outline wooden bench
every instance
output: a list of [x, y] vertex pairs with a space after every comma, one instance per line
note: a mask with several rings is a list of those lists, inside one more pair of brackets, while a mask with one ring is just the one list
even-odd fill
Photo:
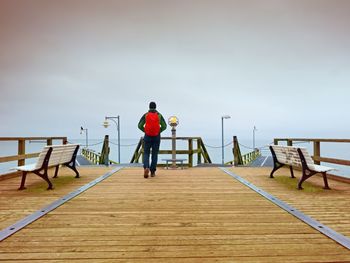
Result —
[[54, 177], [55, 178], [57, 177], [60, 164], [68, 167], [74, 171], [76, 175], [75, 178], [79, 178], [79, 173], [76, 168], [76, 157], [78, 152], [79, 146], [78, 144], [67, 144], [65, 145], [53, 145], [44, 147], [40, 153], [38, 159], [36, 163], [17, 167], [13, 168], [22, 172], [22, 177], [20, 186], [18, 190], [22, 190], [25, 189], [25, 182], [27, 174], [31, 172], [38, 175], [45, 180], [48, 184], [48, 189], [53, 189], [52, 183], [50, 181], [48, 177], [48, 168], [52, 167], [56, 167]]
[[273, 178], [273, 173], [279, 169], [284, 166], [289, 166], [292, 178], [294, 178], [293, 167], [298, 167], [302, 169], [302, 176], [299, 181], [298, 185], [298, 189], [302, 189], [302, 183], [306, 180], [312, 176], [317, 173], [321, 173], [323, 177], [324, 183], [324, 189], [330, 189], [328, 184], [326, 172], [336, 169], [332, 168], [315, 164], [313, 160], [309, 154], [306, 148], [300, 147], [287, 146], [275, 145], [270, 145], [270, 150], [272, 154], [274, 165], [273, 169], [270, 174], [270, 178]]
[[181, 163], [181, 169], [183, 169], [183, 162], [187, 160], [188, 159], [161, 159], [166, 162], [166, 169], [168, 169], [168, 166], [169, 162], [173, 163], [171, 162], [175, 161], [175, 163]]

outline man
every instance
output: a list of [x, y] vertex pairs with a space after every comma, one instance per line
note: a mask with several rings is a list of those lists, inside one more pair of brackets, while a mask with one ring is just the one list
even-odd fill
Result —
[[[138, 128], [145, 133], [144, 138], [144, 157], [143, 161], [144, 173], [144, 178], [148, 178], [150, 171], [151, 173], [151, 177], [155, 177], [156, 168], [158, 159], [158, 155], [160, 143], [160, 134], [166, 129], [167, 125], [163, 117], [156, 109], [156, 102], [150, 102], [149, 107], [149, 111], [142, 116], [138, 124]], [[149, 164], [150, 154], [152, 148], [152, 160], [151, 165]]]

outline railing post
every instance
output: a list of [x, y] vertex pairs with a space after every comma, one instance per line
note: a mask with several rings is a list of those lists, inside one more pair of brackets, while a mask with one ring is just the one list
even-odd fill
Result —
[[[314, 159], [318, 157], [319, 159], [320, 155], [320, 141], [315, 141], [313, 142], [314, 146], [313, 144], [314, 152]], [[320, 165], [320, 161], [314, 160], [314, 163]]]
[[192, 138], [189, 138], [188, 141], [188, 148], [189, 152], [188, 156], [189, 162], [189, 167], [193, 167], [193, 142]]
[[[25, 153], [25, 139], [19, 139], [18, 142], [18, 155], [24, 155]], [[25, 159], [20, 159], [22, 160], [18, 160], [18, 166], [22, 166], [25, 165]]]
[[293, 141], [288, 139], [287, 142], [287, 146], [293, 146]]
[[142, 140], [141, 151], [141, 163], [143, 163], [144, 159], [144, 139]]
[[52, 145], [52, 138], [48, 138], [47, 141], [47, 145]]
[[67, 137], [64, 137], [62, 140], [62, 144], [64, 144], [64, 145], [68, 143]]
[[234, 166], [237, 166], [239, 163], [239, 156], [238, 149], [237, 145], [238, 145], [237, 137], [235, 136], [233, 136], [233, 148], [234, 162]]
[[274, 140], [274, 145], [278, 145], [279, 140], [275, 139]]
[[197, 164], [201, 164], [202, 162], [201, 158], [202, 150], [200, 146], [201, 146], [200, 138], [198, 138], [197, 141], [197, 148], [198, 152], [197, 157]]
[[95, 159], [96, 163], [103, 164], [107, 166], [109, 165], [109, 146], [109, 135], [105, 135], [103, 144], [100, 156], [100, 158], [97, 158], [97, 156], [94, 157], [96, 157]]

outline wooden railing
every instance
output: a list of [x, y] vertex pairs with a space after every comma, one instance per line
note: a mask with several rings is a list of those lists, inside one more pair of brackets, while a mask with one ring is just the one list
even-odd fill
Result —
[[255, 150], [246, 154], [242, 155], [242, 164], [245, 165], [249, 164], [255, 160], [257, 159], [257, 157], [261, 156], [260, 150], [256, 149]]
[[52, 145], [53, 140], [62, 140], [62, 144], [66, 144], [67, 142], [67, 137], [0, 137], [0, 142], [3, 141], [17, 141], [18, 143], [18, 154], [16, 155], [8, 156], [4, 156], [0, 157], [0, 163], [2, 163], [14, 161], [18, 161], [18, 166], [25, 165], [25, 161], [26, 159], [38, 157], [39, 153], [40, 152], [32, 153], [26, 153], [26, 141], [31, 141], [35, 142], [42, 141], [46, 143], [46, 145]]
[[[1, 156], [0, 159], [0, 163], [5, 163], [15, 161], [17, 161], [17, 165], [20, 166], [25, 165], [26, 161], [26, 159], [35, 158], [39, 156], [40, 152], [28, 153], [26, 151], [26, 142], [37, 142], [44, 143], [47, 145], [52, 145], [54, 140], [57, 140], [62, 141], [62, 145], [67, 143], [67, 137], [0, 137], [0, 142], [17, 142], [17, 150], [18, 154], [17, 155], [5, 156]], [[16, 171], [10, 172], [4, 172], [7, 174], [3, 174], [0, 176], [0, 180], [1, 180], [15, 176], [20, 175], [20, 173]]]
[[313, 154], [312, 158], [316, 164], [320, 164], [320, 162], [323, 162], [337, 164], [341, 165], [350, 166], [350, 160], [339, 159], [326, 157], [321, 157], [321, 142], [324, 143], [328, 142], [329, 143], [350, 143], [350, 139], [320, 139], [310, 138], [312, 139], [304, 138], [275, 138], [273, 143], [277, 146], [279, 142], [286, 142], [288, 146], [293, 146], [293, 142], [312, 142], [313, 144]]
[[255, 149], [252, 151], [243, 155], [241, 153], [239, 144], [237, 136], [234, 136], [233, 139], [233, 150], [234, 160], [226, 164], [234, 164], [235, 166], [242, 165], [247, 165], [254, 161], [257, 157], [261, 156], [259, 149]]
[[[92, 163], [96, 165], [102, 164], [106, 164], [101, 155], [101, 153], [95, 151], [90, 149], [83, 148], [82, 151], [82, 155], [88, 160]], [[107, 163], [110, 164], [116, 164], [118, 163], [112, 160], [107, 160]]]
[[[183, 164], [189, 167], [193, 167], [194, 161], [194, 155], [197, 155], [197, 164], [201, 164], [203, 159], [204, 163], [212, 163], [208, 153], [204, 144], [200, 137], [176, 137], [176, 140], [184, 140], [188, 142], [188, 150], [180, 150], [176, 149], [176, 154], [183, 154], [188, 155], [188, 162]], [[140, 138], [139, 142], [137, 146], [130, 162], [132, 163], [136, 163], [142, 162], [144, 152], [143, 145], [143, 138]], [[160, 155], [165, 154], [172, 154], [172, 150], [170, 149], [168, 150], [160, 150], [159, 153]], [[161, 140], [172, 140], [172, 137], [162, 137]], [[163, 166], [163, 164], [159, 164], [159, 166]], [[194, 142], [196, 147], [194, 149]]]

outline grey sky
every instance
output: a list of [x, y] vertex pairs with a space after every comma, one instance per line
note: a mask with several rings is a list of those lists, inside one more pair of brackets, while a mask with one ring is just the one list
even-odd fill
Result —
[[[350, 1], [294, 0], [288, 1], [272, 0], [240, 1], [206, 0], [188, 1], [153, 0], [135, 1], [38, 1], [0, 0], [0, 103], [1, 125], [0, 136], [56, 136], [66, 135], [71, 138], [79, 138], [79, 126], [87, 127], [92, 138], [101, 138], [105, 134], [114, 132], [112, 127], [108, 132], [101, 126], [105, 115], [121, 115], [121, 131], [123, 138], [138, 138], [141, 134], [137, 129], [137, 121], [147, 109], [150, 100], [156, 101], [160, 112], [167, 118], [173, 114], [180, 118], [179, 135], [188, 136], [221, 137], [220, 115], [229, 114], [233, 118], [224, 122], [227, 136], [237, 135], [243, 138], [250, 137], [254, 124], [258, 127], [258, 137], [269, 139], [275, 137], [349, 137], [350, 125], [346, 118], [348, 108], [350, 76]], [[165, 135], [170, 135], [170, 130], [166, 130]]]

